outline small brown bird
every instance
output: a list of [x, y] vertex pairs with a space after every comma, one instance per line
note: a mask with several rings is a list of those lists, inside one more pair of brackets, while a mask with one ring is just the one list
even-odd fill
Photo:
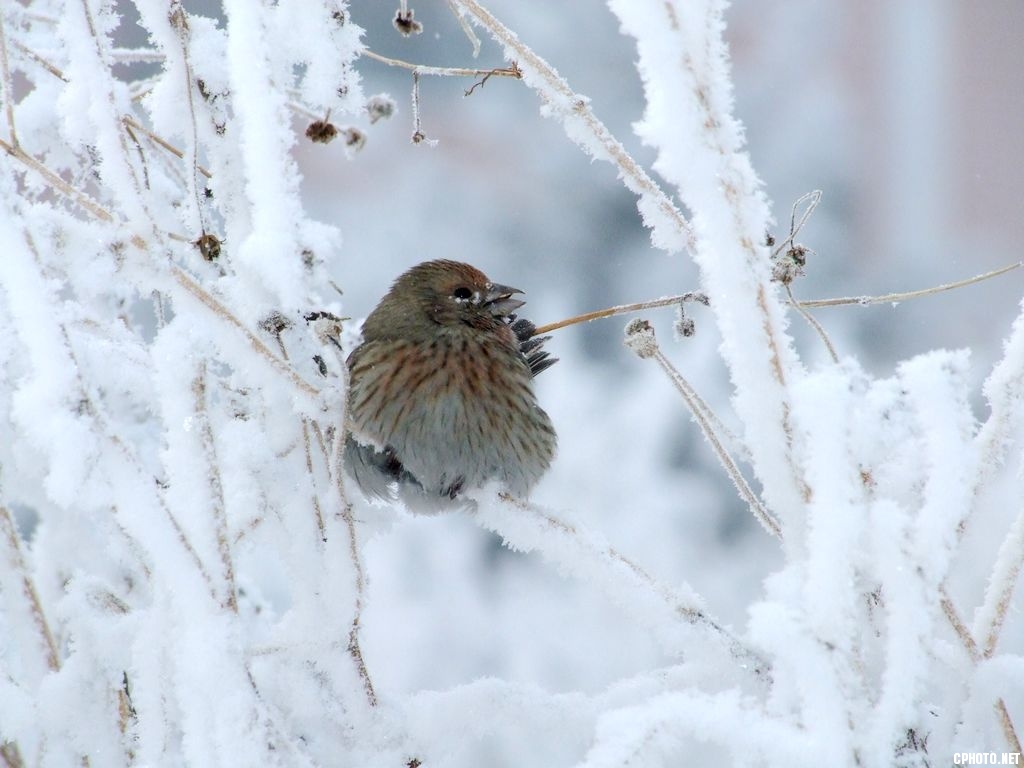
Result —
[[442, 259], [419, 264], [400, 276], [363, 324], [363, 343], [349, 355], [348, 433], [344, 462], [366, 496], [391, 499], [397, 496], [416, 511], [436, 511], [449, 505], [462, 491], [476, 489], [494, 479], [515, 496], [525, 496], [553, 461], [557, 438], [549, 416], [537, 405], [531, 379], [557, 361], [541, 348], [548, 337], [532, 338], [536, 326], [512, 313], [525, 303], [512, 297], [522, 291], [491, 282], [482, 272], [467, 264]]

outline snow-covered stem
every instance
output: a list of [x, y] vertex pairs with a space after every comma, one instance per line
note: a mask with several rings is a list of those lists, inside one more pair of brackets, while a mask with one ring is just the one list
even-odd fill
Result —
[[483, 6], [475, 0], [450, 0], [454, 7], [485, 29], [505, 50], [506, 59], [515, 62], [522, 71], [524, 82], [536, 91], [550, 114], [561, 122], [569, 137], [595, 158], [605, 160], [616, 166], [625, 185], [640, 198], [638, 205], [646, 225], [652, 229], [652, 237], [656, 246], [671, 251], [694, 247], [694, 235], [691, 226], [675, 204], [660, 187], [632, 157], [593, 112], [587, 99], [576, 93], [556, 71]]
[[[131, 117], [127, 116], [124, 119], [124, 124], [132, 129], [142, 133], [155, 144], [162, 148], [173, 155], [180, 160], [184, 160], [185, 156], [183, 152], [172, 144], [150, 130]], [[208, 179], [212, 179], [212, 173], [200, 164], [196, 163], [194, 167], [200, 173]]]
[[659, 348], [653, 358], [665, 372], [681, 395], [713, 451], [743, 500], [747, 503], [754, 517], [772, 536], [781, 539], [783, 535], [779, 521], [763, 504], [751, 488], [717, 434], [715, 424], [720, 422], [697, 392], [672, 364]]
[[20, 595], [25, 601], [34, 628], [38, 634], [39, 644], [45, 658], [45, 665], [51, 672], [59, 671], [60, 663], [57, 648], [51, 629], [43, 610], [36, 587], [25, 560], [20, 536], [14, 519], [7, 507], [0, 503], [0, 532], [7, 555], [1, 562], [6, 562], [5, 571], [21, 581]]
[[67, 79], [63, 72], [46, 59], [41, 56], [27, 46], [14, 39], [13, 45], [18, 51], [27, 56], [53, 75], [67, 83]]
[[984, 383], [983, 391], [989, 406], [990, 413], [975, 437], [974, 444], [978, 453], [977, 472], [972, 488], [972, 504], [959, 523], [958, 533], [962, 536], [978, 501], [979, 494], [1003, 464], [1012, 442], [1011, 437], [1015, 424], [1021, 415], [1020, 393], [1024, 387], [1024, 302], [1021, 302], [1019, 313], [1013, 324], [1009, 337], [1004, 344], [1004, 354]]
[[643, 569], [578, 522], [565, 522], [549, 511], [535, 504], [500, 494], [494, 497], [482, 495], [475, 499], [471, 514], [475, 522], [502, 537], [506, 546], [521, 552], [536, 551], [569, 574], [599, 585], [613, 601], [625, 608], [650, 629], [668, 651], [679, 653], [691, 646], [679, 629], [689, 625], [704, 633], [725, 650], [741, 667], [765, 682], [770, 676], [770, 664], [708, 613], [701, 598], [687, 585], [674, 589], [657, 581]]
[[176, 265], [171, 264], [170, 270], [176, 284], [197, 300], [218, 317], [241, 333], [254, 351], [267, 361], [275, 371], [285, 377], [301, 394], [317, 400], [320, 394], [318, 389], [304, 380], [287, 362], [282, 360], [257, 336], [250, 330], [223, 304], [197, 282], [192, 276]]
[[238, 611], [235, 572], [229, 540], [223, 486], [213, 433], [207, 408], [207, 366], [205, 360], [200, 362], [192, 383], [193, 405], [200, 432], [200, 439], [206, 465], [206, 478], [208, 483], [215, 536], [222, 569], [221, 576], [225, 586], [221, 605], [234, 613]]
[[190, 198], [194, 202], [196, 220], [193, 231], [206, 233], [207, 229], [201, 197], [201, 185], [198, 177], [200, 172], [198, 156], [199, 150], [199, 139], [195, 100], [195, 86], [189, 51], [190, 33], [187, 15], [183, 7], [177, 2], [172, 2], [167, 21], [172, 29], [180, 48], [181, 65], [184, 71], [184, 88], [188, 119], [186, 125], [186, 142], [187, 160], [183, 152], [181, 159], [185, 160], [188, 168], [187, 183]]
[[[660, 153], [653, 167], [678, 188], [681, 201], [705, 222], [692, 249], [723, 338], [722, 353], [733, 379], [735, 408], [746, 429], [745, 439], [768, 506], [778, 512], [783, 529], [788, 526], [787, 515], [797, 515], [814, 493], [794, 453], [791, 382], [801, 369], [785, 330], [784, 310], [771, 281], [768, 247], [762, 243], [770, 216], [760, 184], [743, 149], [742, 130], [730, 113], [731, 98], [726, 47], [722, 37], [724, 3], [714, 2], [693, 6], [672, 1], [631, 3], [609, 0], [626, 33], [636, 38], [647, 103], [645, 118], [637, 129], [643, 139]], [[666, 51], [677, 51], [666, 66]], [[681, 108], [688, 119], [677, 119]]]
[[16, 147], [19, 146], [14, 115], [14, 92], [9, 63], [5, 20], [0, 12], [0, 96], [3, 100], [8, 130], [8, 136], [12, 145]]
[[[17, 146], [12, 145], [0, 139], [0, 147], [9, 155], [39, 174], [47, 184], [81, 207], [87, 212], [98, 219], [109, 222], [114, 220], [113, 215], [86, 193], [75, 188], [40, 162]], [[141, 245], [142, 241], [136, 241]]]
[[977, 644], [970, 630], [962, 619], [945, 587], [940, 587], [941, 606], [945, 615], [973, 662], [977, 662], [981, 657]]
[[643, 359], [653, 358], [667, 375], [675, 388], [679, 392], [716, 456], [736, 488], [740, 496], [748, 505], [756, 520], [771, 534], [777, 538], [782, 538], [782, 531], [778, 520], [760, 501], [749, 486], [735, 462], [726, 449], [718, 434], [721, 423], [703, 399], [666, 357], [659, 346], [652, 326], [646, 320], [638, 319], [627, 324], [625, 344]]
[[973, 636], [980, 639], [982, 657], [987, 659], [992, 657], [996, 649], [999, 639], [1024, 562], [1024, 508], [1018, 514], [1001, 544], [986, 589], [983, 603], [976, 615]]
[[1019, 756], [1024, 750], [1020, 738], [1017, 733], [1004, 699], [1000, 698], [995, 705], [995, 709], [999, 722], [1004, 734], [1010, 752], [1015, 753]]

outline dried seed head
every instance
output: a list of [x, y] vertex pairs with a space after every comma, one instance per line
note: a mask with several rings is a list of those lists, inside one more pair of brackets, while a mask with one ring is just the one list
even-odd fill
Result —
[[791, 284], [793, 280], [804, 275], [808, 252], [813, 254], [812, 250], [800, 244], [793, 244], [790, 248], [774, 257], [772, 267], [772, 279], [785, 285]]
[[677, 306], [676, 317], [673, 327], [677, 338], [691, 338], [695, 333], [695, 324], [694, 320], [686, 315], [685, 310], [685, 306], [682, 302]]
[[394, 113], [396, 105], [394, 100], [384, 94], [377, 94], [369, 98], [366, 103], [365, 107], [369, 116], [370, 123], [373, 124], [382, 119], [390, 118]]
[[366, 135], [357, 128], [349, 127], [344, 130], [346, 147], [352, 151], [358, 151], [366, 144]]
[[279, 312], [275, 311], [258, 323], [262, 329], [272, 335], [277, 336], [292, 325], [292, 321]]
[[309, 139], [315, 143], [322, 143], [326, 144], [333, 140], [338, 134], [338, 129], [330, 122], [323, 120], [318, 120], [311, 123], [307, 128], [305, 134]]
[[193, 244], [200, 252], [205, 261], [211, 262], [217, 259], [221, 253], [221, 241], [214, 235], [204, 232]]
[[400, 8], [393, 19], [393, 25], [402, 35], [406, 37], [423, 32], [423, 25], [414, 20], [414, 11], [410, 9], [404, 11]]
[[646, 319], [638, 318], [629, 322], [625, 328], [625, 345], [640, 357], [645, 359], [654, 356], [658, 351], [658, 346], [653, 328]]

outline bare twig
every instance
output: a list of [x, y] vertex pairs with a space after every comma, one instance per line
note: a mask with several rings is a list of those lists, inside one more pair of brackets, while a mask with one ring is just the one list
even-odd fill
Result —
[[518, 65], [513, 61], [508, 69], [494, 69], [484, 75], [482, 79], [476, 82], [469, 88], [464, 91], [464, 96], [469, 97], [478, 88], [482, 88], [491, 77], [497, 75], [512, 72], [514, 76], [521, 77], [521, 70], [519, 70]]

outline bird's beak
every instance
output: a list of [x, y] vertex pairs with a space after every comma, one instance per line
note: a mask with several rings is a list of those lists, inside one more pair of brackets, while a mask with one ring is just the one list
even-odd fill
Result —
[[488, 285], [483, 304], [492, 314], [498, 317], [505, 317], [526, 303], [524, 301], [511, 298], [513, 294], [523, 294], [521, 290], [503, 285], [493, 283]]

